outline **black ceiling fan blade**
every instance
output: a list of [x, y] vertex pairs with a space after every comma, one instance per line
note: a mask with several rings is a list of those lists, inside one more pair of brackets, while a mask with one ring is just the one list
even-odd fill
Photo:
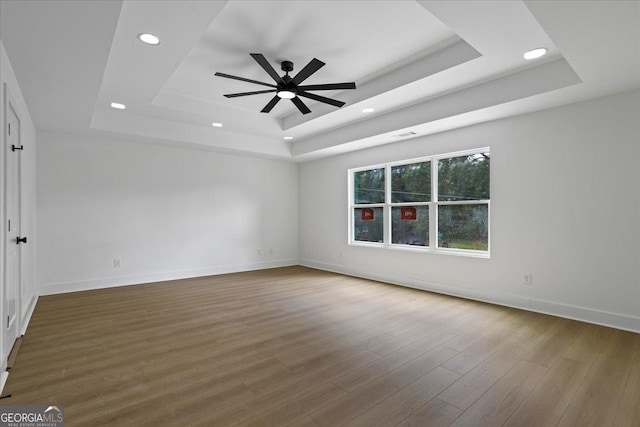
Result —
[[281, 83], [283, 79], [279, 75], [263, 55], [255, 53], [250, 54], [257, 63], [273, 78], [276, 83]]
[[292, 82], [296, 86], [306, 79], [325, 65], [325, 63], [315, 58], [313, 58], [304, 68], [293, 77]]
[[280, 100], [281, 99], [279, 96], [275, 95], [265, 106], [261, 111], [261, 112], [265, 113], [269, 113], [273, 108]]
[[293, 103], [299, 110], [302, 114], [307, 114], [311, 112], [311, 110], [297, 97], [295, 97], [291, 99]]
[[339, 107], [341, 107], [346, 104], [344, 102], [333, 99], [310, 93], [303, 91], [299, 91], [298, 90], [297, 95], [321, 102]]
[[268, 90], [258, 91], [239, 93], [227, 94], [223, 95], [228, 98], [240, 97], [245, 96], [258, 94], [271, 93], [276, 92], [276, 89], [272, 89]]
[[312, 90], [337, 90], [352, 89], [356, 89], [356, 85], [355, 82], [350, 82], [346, 83], [334, 83], [328, 84], [306, 85], [298, 86], [298, 89], [301, 89], [305, 91]]
[[277, 86], [269, 83], [266, 83], [254, 80], [222, 73], [216, 71], [215, 76], [217, 76], [247, 82], [266, 86], [270, 87], [277, 88]]

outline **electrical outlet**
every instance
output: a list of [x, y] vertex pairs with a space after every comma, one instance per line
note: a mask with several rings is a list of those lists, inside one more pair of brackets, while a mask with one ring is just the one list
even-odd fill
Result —
[[120, 259], [114, 259], [113, 262], [113, 267], [116, 268], [120, 268], [121, 266]]
[[522, 280], [524, 285], [532, 285], [532, 277], [531, 273], [523, 273]]

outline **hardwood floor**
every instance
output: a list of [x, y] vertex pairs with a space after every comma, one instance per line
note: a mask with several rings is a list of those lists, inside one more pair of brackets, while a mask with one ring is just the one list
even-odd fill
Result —
[[640, 426], [640, 335], [585, 323], [378, 283], [301, 267], [285, 268], [41, 297], [4, 391], [13, 397], [0, 401], [4, 405], [64, 405], [66, 426], [229, 426], [552, 426]]

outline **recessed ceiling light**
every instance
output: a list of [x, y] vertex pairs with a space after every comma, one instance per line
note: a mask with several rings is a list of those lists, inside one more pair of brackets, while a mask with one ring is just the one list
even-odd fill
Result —
[[291, 140], [294, 138], [291, 136], [286, 136], [285, 135], [284, 140]]
[[215, 122], [211, 124], [213, 125], [211, 126], [216, 127], [221, 127], [223, 126], [222, 123]]
[[395, 135], [398, 137], [404, 138], [413, 136], [417, 135], [417, 132], [413, 131], [407, 131], [409, 132], [405, 132], [400, 134]]
[[121, 103], [112, 102], [110, 105], [111, 107], [115, 109], [119, 109], [124, 110], [126, 107], [127, 106]]
[[147, 44], [152, 45], [159, 45], [160, 43], [160, 39], [156, 36], [152, 34], [146, 33], [142, 33], [137, 35], [138, 39]]
[[364, 113], [371, 113], [375, 111], [375, 109], [370, 107], [366, 108], [365, 108], [361, 111]]
[[539, 58], [543, 56], [547, 53], [547, 49], [545, 48], [537, 48], [527, 52], [523, 55], [525, 59], [529, 60]]

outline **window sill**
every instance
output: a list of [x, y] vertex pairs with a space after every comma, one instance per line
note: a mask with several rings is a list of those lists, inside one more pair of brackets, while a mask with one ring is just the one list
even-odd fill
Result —
[[375, 248], [387, 249], [395, 251], [400, 251], [448, 255], [478, 258], [490, 259], [490, 251], [461, 250], [459, 249], [437, 248], [416, 246], [411, 245], [389, 244], [385, 244], [381, 242], [369, 242], [353, 241], [348, 243], [351, 246], [357, 246]]

